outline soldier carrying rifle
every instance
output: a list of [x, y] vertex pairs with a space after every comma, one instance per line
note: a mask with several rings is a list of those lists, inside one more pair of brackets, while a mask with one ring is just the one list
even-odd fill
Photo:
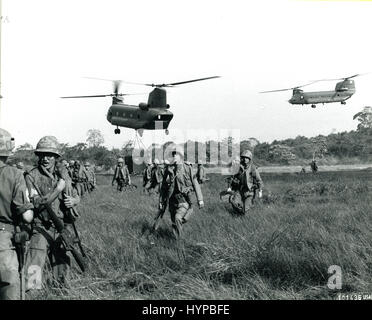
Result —
[[50, 259], [54, 278], [59, 285], [66, 285], [67, 283], [70, 266], [70, 259], [66, 252], [71, 250], [66, 232], [74, 227], [73, 222], [77, 215], [74, 207], [81, 201], [75, 189], [72, 189], [70, 180], [67, 171], [62, 175], [58, 172], [56, 160], [60, 157], [59, 144], [56, 138], [52, 136], [45, 136], [38, 142], [35, 153], [38, 157], [38, 166], [25, 174], [26, 181], [31, 200], [35, 208], [35, 215], [30, 242], [29, 249], [26, 255], [26, 273], [27, 290], [35, 290], [42, 289], [42, 277], [47, 255]]
[[204, 205], [203, 196], [198, 182], [192, 170], [192, 166], [183, 162], [183, 151], [179, 149], [175, 149], [172, 153], [173, 159], [172, 165], [167, 166], [165, 170], [160, 192], [159, 203], [159, 210], [152, 229], [157, 230], [161, 219], [168, 205], [174, 234], [177, 240], [182, 236], [183, 223], [184, 224], [188, 222], [193, 211], [191, 196], [193, 190], [196, 194], [200, 210]]
[[19, 226], [29, 224], [33, 218], [33, 207], [28, 198], [26, 184], [21, 170], [12, 167], [5, 164], [9, 155], [14, 147], [14, 140], [7, 131], [0, 129], [0, 300], [11, 300], [24, 299], [24, 288], [23, 265], [25, 245], [28, 236], [26, 232], [21, 230]]

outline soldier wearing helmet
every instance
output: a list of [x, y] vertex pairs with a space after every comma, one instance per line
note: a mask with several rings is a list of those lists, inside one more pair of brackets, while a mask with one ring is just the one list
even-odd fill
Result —
[[18, 256], [15, 249], [14, 244], [17, 240], [16, 233], [19, 234], [21, 224], [31, 223], [33, 216], [33, 206], [29, 200], [25, 180], [21, 171], [13, 167], [6, 164], [7, 159], [14, 147], [14, 140], [6, 130], [0, 128], [0, 300], [16, 300], [21, 298], [20, 291], [20, 280], [18, 272], [20, 259], [23, 259], [23, 254]]
[[148, 193], [152, 193], [152, 189], [156, 194], [159, 194], [160, 190], [160, 185], [162, 181], [163, 175], [162, 167], [161, 167], [159, 159], [155, 159], [152, 167], [150, 173], [150, 178], [147, 182], [145, 186], [145, 191]]
[[151, 184], [151, 178], [152, 166], [152, 162], [150, 159], [146, 164], [146, 166], [143, 171], [143, 192], [147, 192], [147, 190]]
[[81, 201], [75, 189], [71, 194], [66, 192], [66, 185], [70, 183], [68, 173], [62, 178], [59, 173], [56, 163], [61, 155], [57, 139], [53, 136], [45, 136], [39, 140], [35, 152], [38, 158], [38, 165], [26, 174], [26, 180], [31, 200], [35, 208], [35, 216], [29, 250], [26, 256], [26, 277], [27, 289], [31, 291], [41, 289], [42, 277], [43, 270], [47, 257], [49, 257], [53, 271], [53, 275], [60, 284], [65, 284], [67, 280], [70, 266], [70, 259], [65, 249], [57, 239], [58, 234], [54, 226], [44, 205], [47, 202], [64, 224], [66, 229], [72, 230], [72, 224], [74, 217], [70, 215], [71, 210]]
[[88, 179], [87, 184], [87, 188], [88, 192], [92, 192], [96, 187], [96, 176], [94, 171], [94, 167], [90, 165], [91, 164], [87, 161], [85, 161], [84, 166], [87, 173]]
[[117, 166], [116, 166], [112, 182], [113, 186], [116, 180], [117, 186], [117, 190], [121, 192], [125, 186], [127, 186], [131, 185], [131, 181], [130, 174], [128, 168], [125, 163], [123, 158], [119, 157], [117, 161]]
[[23, 171], [24, 169], [24, 165], [22, 161], [18, 161], [20, 162], [17, 162], [16, 166], [18, 169]]
[[196, 177], [198, 181], [199, 184], [203, 184], [206, 181], [208, 181], [208, 179], [205, 172], [205, 169], [202, 163], [198, 162], [197, 167]]
[[192, 166], [189, 165], [183, 162], [183, 149], [176, 148], [172, 152], [173, 159], [172, 164], [168, 166], [164, 173], [163, 181], [162, 181], [159, 200], [159, 210], [152, 229], [157, 230], [161, 218], [162, 218], [167, 206], [169, 206], [169, 210], [171, 217], [173, 232], [176, 238], [179, 239], [182, 235], [183, 224], [185, 224], [189, 220], [193, 210], [191, 198], [191, 193], [194, 191], [196, 195], [200, 209], [204, 207], [203, 197], [200, 186], [193, 172]]
[[72, 179], [72, 183], [73, 187], [77, 190], [78, 195], [81, 197], [85, 196], [84, 195], [88, 190], [87, 183], [88, 185], [88, 173], [85, 168], [80, 161], [76, 160], [73, 167], [71, 179]]
[[240, 155], [240, 165], [239, 172], [233, 176], [230, 182], [230, 185], [227, 192], [233, 191], [233, 195], [230, 196], [230, 203], [232, 204], [234, 211], [240, 214], [246, 214], [253, 205], [256, 194], [258, 190], [258, 196], [261, 197], [262, 193], [263, 182], [258, 171], [252, 161], [253, 156], [251, 150], [243, 150]]

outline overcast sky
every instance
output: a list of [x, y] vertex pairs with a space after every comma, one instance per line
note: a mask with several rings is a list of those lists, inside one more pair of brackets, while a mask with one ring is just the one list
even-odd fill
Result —
[[[99, 0], [67, 0], [61, 1], [39, 0], [3, 0], [2, 15], [8, 18], [2, 25], [2, 93], [0, 125], [12, 133], [18, 145], [27, 142], [35, 145], [43, 135], [55, 135], [59, 141], [73, 144], [85, 141], [88, 129], [98, 129], [103, 133], [107, 147], [121, 147], [126, 140], [134, 138], [134, 129], [122, 129], [122, 135], [113, 135], [114, 127], [106, 119], [107, 110], [111, 103], [111, 98], [64, 100], [58, 97], [68, 95], [111, 94], [112, 87], [109, 82], [86, 79], [82, 77], [95, 77], [140, 82], [165, 83], [218, 75], [222, 78], [188, 84], [167, 90], [169, 103], [174, 116], [169, 128], [172, 136], [172, 131], [192, 129], [239, 129], [241, 138], [255, 137], [262, 142], [295, 137], [299, 135], [312, 136], [356, 129], [357, 123], [351, 117], [365, 106], [372, 105], [372, 74], [355, 78], [356, 92], [346, 105], [330, 104], [313, 109], [308, 106], [293, 106], [288, 103], [292, 91], [259, 95], [260, 91], [293, 87], [315, 79], [346, 77], [358, 73], [372, 72], [372, 2], [360, 1], [282, 1], [161, 0], [153, 1]], [[303, 88], [309, 91], [333, 90], [337, 80], [316, 84]], [[124, 84], [122, 92], [150, 92], [151, 88]], [[133, 104], [147, 101], [147, 95], [126, 97], [126, 102]], [[144, 133], [145, 144], [150, 141], [150, 131]]]

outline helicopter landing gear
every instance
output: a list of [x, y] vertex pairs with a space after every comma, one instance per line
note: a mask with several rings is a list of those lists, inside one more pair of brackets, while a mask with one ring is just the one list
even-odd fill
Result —
[[117, 127], [114, 131], [114, 134], [120, 134], [121, 130], [118, 128]]
[[168, 135], [169, 135], [169, 130], [167, 129], [165, 129], [165, 134]]
[[316, 108], [316, 106], [317, 105], [313, 104], [312, 103], [311, 108]]
[[343, 105], [346, 105], [346, 102], [345, 101], [341, 101], [342, 106]]

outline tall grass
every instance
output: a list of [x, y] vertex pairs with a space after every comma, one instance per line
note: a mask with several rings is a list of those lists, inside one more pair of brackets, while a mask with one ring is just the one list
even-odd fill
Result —
[[[372, 258], [371, 171], [310, 174], [262, 174], [265, 184], [264, 196], [246, 216], [235, 216], [228, 203], [220, 200], [218, 194], [226, 185], [223, 176], [210, 175], [210, 181], [202, 186], [206, 207], [202, 210], [194, 209], [194, 215], [184, 227], [184, 238], [176, 242], [172, 235], [169, 213], [165, 214], [162, 224], [156, 233], [150, 232], [157, 206], [157, 197], [142, 194], [140, 188], [135, 191], [120, 193], [110, 186], [110, 177], [98, 177], [98, 189], [84, 198], [79, 208], [81, 218], [77, 223], [84, 245], [89, 256], [89, 271], [81, 275], [74, 262], [70, 284], [71, 288], [67, 290], [55, 290], [48, 287], [38, 299], [332, 299], [339, 292], [359, 293], [372, 291]], [[342, 269], [342, 290], [328, 290], [328, 267], [336, 264]], [[134, 177], [134, 184], [141, 185], [138, 177]]]

